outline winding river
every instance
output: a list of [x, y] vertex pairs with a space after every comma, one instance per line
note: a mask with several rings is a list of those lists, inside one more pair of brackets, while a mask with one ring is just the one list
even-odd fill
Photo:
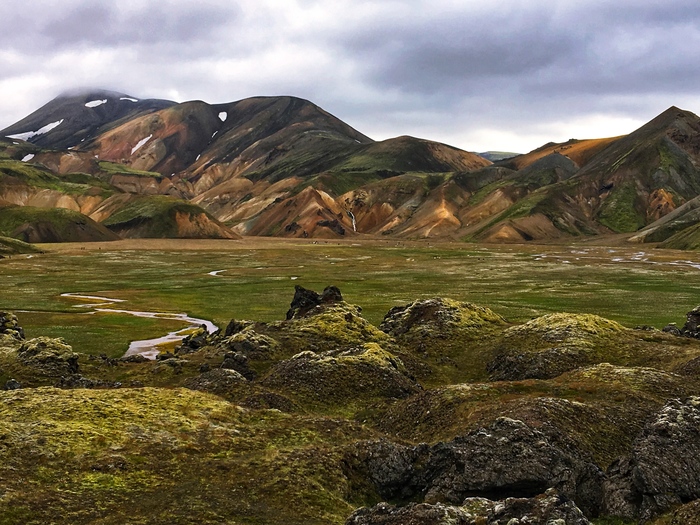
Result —
[[126, 302], [125, 300], [77, 293], [63, 293], [61, 296], [90, 302], [78, 304], [73, 307], [91, 309], [90, 313], [115, 313], [135, 316], [137, 317], [181, 321], [188, 326], [176, 331], [171, 332], [164, 336], [152, 339], [132, 341], [124, 356], [139, 355], [152, 360], [161, 352], [160, 345], [181, 341], [192, 329], [204, 326], [210, 334], [219, 328], [208, 320], [191, 317], [184, 313], [151, 312], [127, 310], [113, 307], [118, 304]]

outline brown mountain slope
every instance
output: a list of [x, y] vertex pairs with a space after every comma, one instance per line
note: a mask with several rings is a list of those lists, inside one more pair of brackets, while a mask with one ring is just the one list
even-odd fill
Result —
[[554, 153], [558, 153], [569, 158], [580, 167], [584, 166], [588, 162], [598, 153], [614, 142], [623, 137], [621, 136], [616, 137], [597, 139], [586, 139], [582, 140], [572, 139], [563, 143], [549, 143], [526, 154], [520, 155], [505, 161], [501, 164], [507, 167], [518, 170], [525, 168], [542, 158]]

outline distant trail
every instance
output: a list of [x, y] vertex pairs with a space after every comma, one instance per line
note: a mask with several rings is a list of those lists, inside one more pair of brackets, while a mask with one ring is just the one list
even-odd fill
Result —
[[98, 303], [78, 304], [73, 306], [77, 308], [91, 308], [93, 313], [114, 313], [130, 315], [137, 317], [181, 321], [188, 324], [185, 328], [169, 333], [162, 337], [146, 340], [132, 341], [124, 356], [141, 355], [149, 359], [155, 359], [160, 352], [159, 345], [180, 341], [194, 328], [205, 326], [210, 334], [219, 328], [211, 322], [207, 320], [190, 317], [185, 313], [153, 312], [135, 311], [113, 308], [109, 307], [117, 303], [124, 303], [126, 300], [74, 293], [62, 293], [61, 297], [99, 301]]

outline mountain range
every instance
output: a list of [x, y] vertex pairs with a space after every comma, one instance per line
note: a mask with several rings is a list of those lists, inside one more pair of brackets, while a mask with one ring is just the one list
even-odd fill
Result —
[[257, 97], [221, 104], [144, 99], [109, 91], [87, 91], [59, 96], [20, 121], [0, 131], [0, 234], [30, 242], [104, 240], [128, 237], [236, 238], [247, 235], [328, 238], [381, 235], [399, 238], [439, 238], [493, 242], [543, 241], [588, 235], [627, 234], [639, 242], [661, 242], [670, 247], [691, 248], [700, 244], [700, 117], [673, 106], [628, 136], [550, 143], [524, 155], [495, 152], [480, 155], [437, 142], [406, 136], [376, 142], [312, 103], [295, 97]]

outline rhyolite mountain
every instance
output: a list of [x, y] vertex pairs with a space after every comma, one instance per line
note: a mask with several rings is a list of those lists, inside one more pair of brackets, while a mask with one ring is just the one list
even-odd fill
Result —
[[628, 136], [550, 143], [528, 153], [492, 163], [482, 156], [432, 141], [404, 136], [376, 142], [307, 100], [291, 97], [257, 97], [221, 104], [143, 100], [119, 93], [98, 91], [63, 95], [0, 133], [0, 193], [0, 199], [14, 205], [70, 208], [110, 227], [117, 222], [109, 218], [129, 206], [131, 224], [153, 222], [153, 217], [137, 215], [145, 198], [158, 198], [158, 207], [170, 202], [176, 208], [186, 201], [193, 207], [186, 227], [174, 228], [175, 212], [151, 227], [112, 228], [121, 236], [233, 237], [243, 235], [333, 238], [363, 234], [415, 238], [436, 238], [512, 242], [616, 233], [634, 234], [700, 195], [700, 120], [695, 114], [672, 107]]

